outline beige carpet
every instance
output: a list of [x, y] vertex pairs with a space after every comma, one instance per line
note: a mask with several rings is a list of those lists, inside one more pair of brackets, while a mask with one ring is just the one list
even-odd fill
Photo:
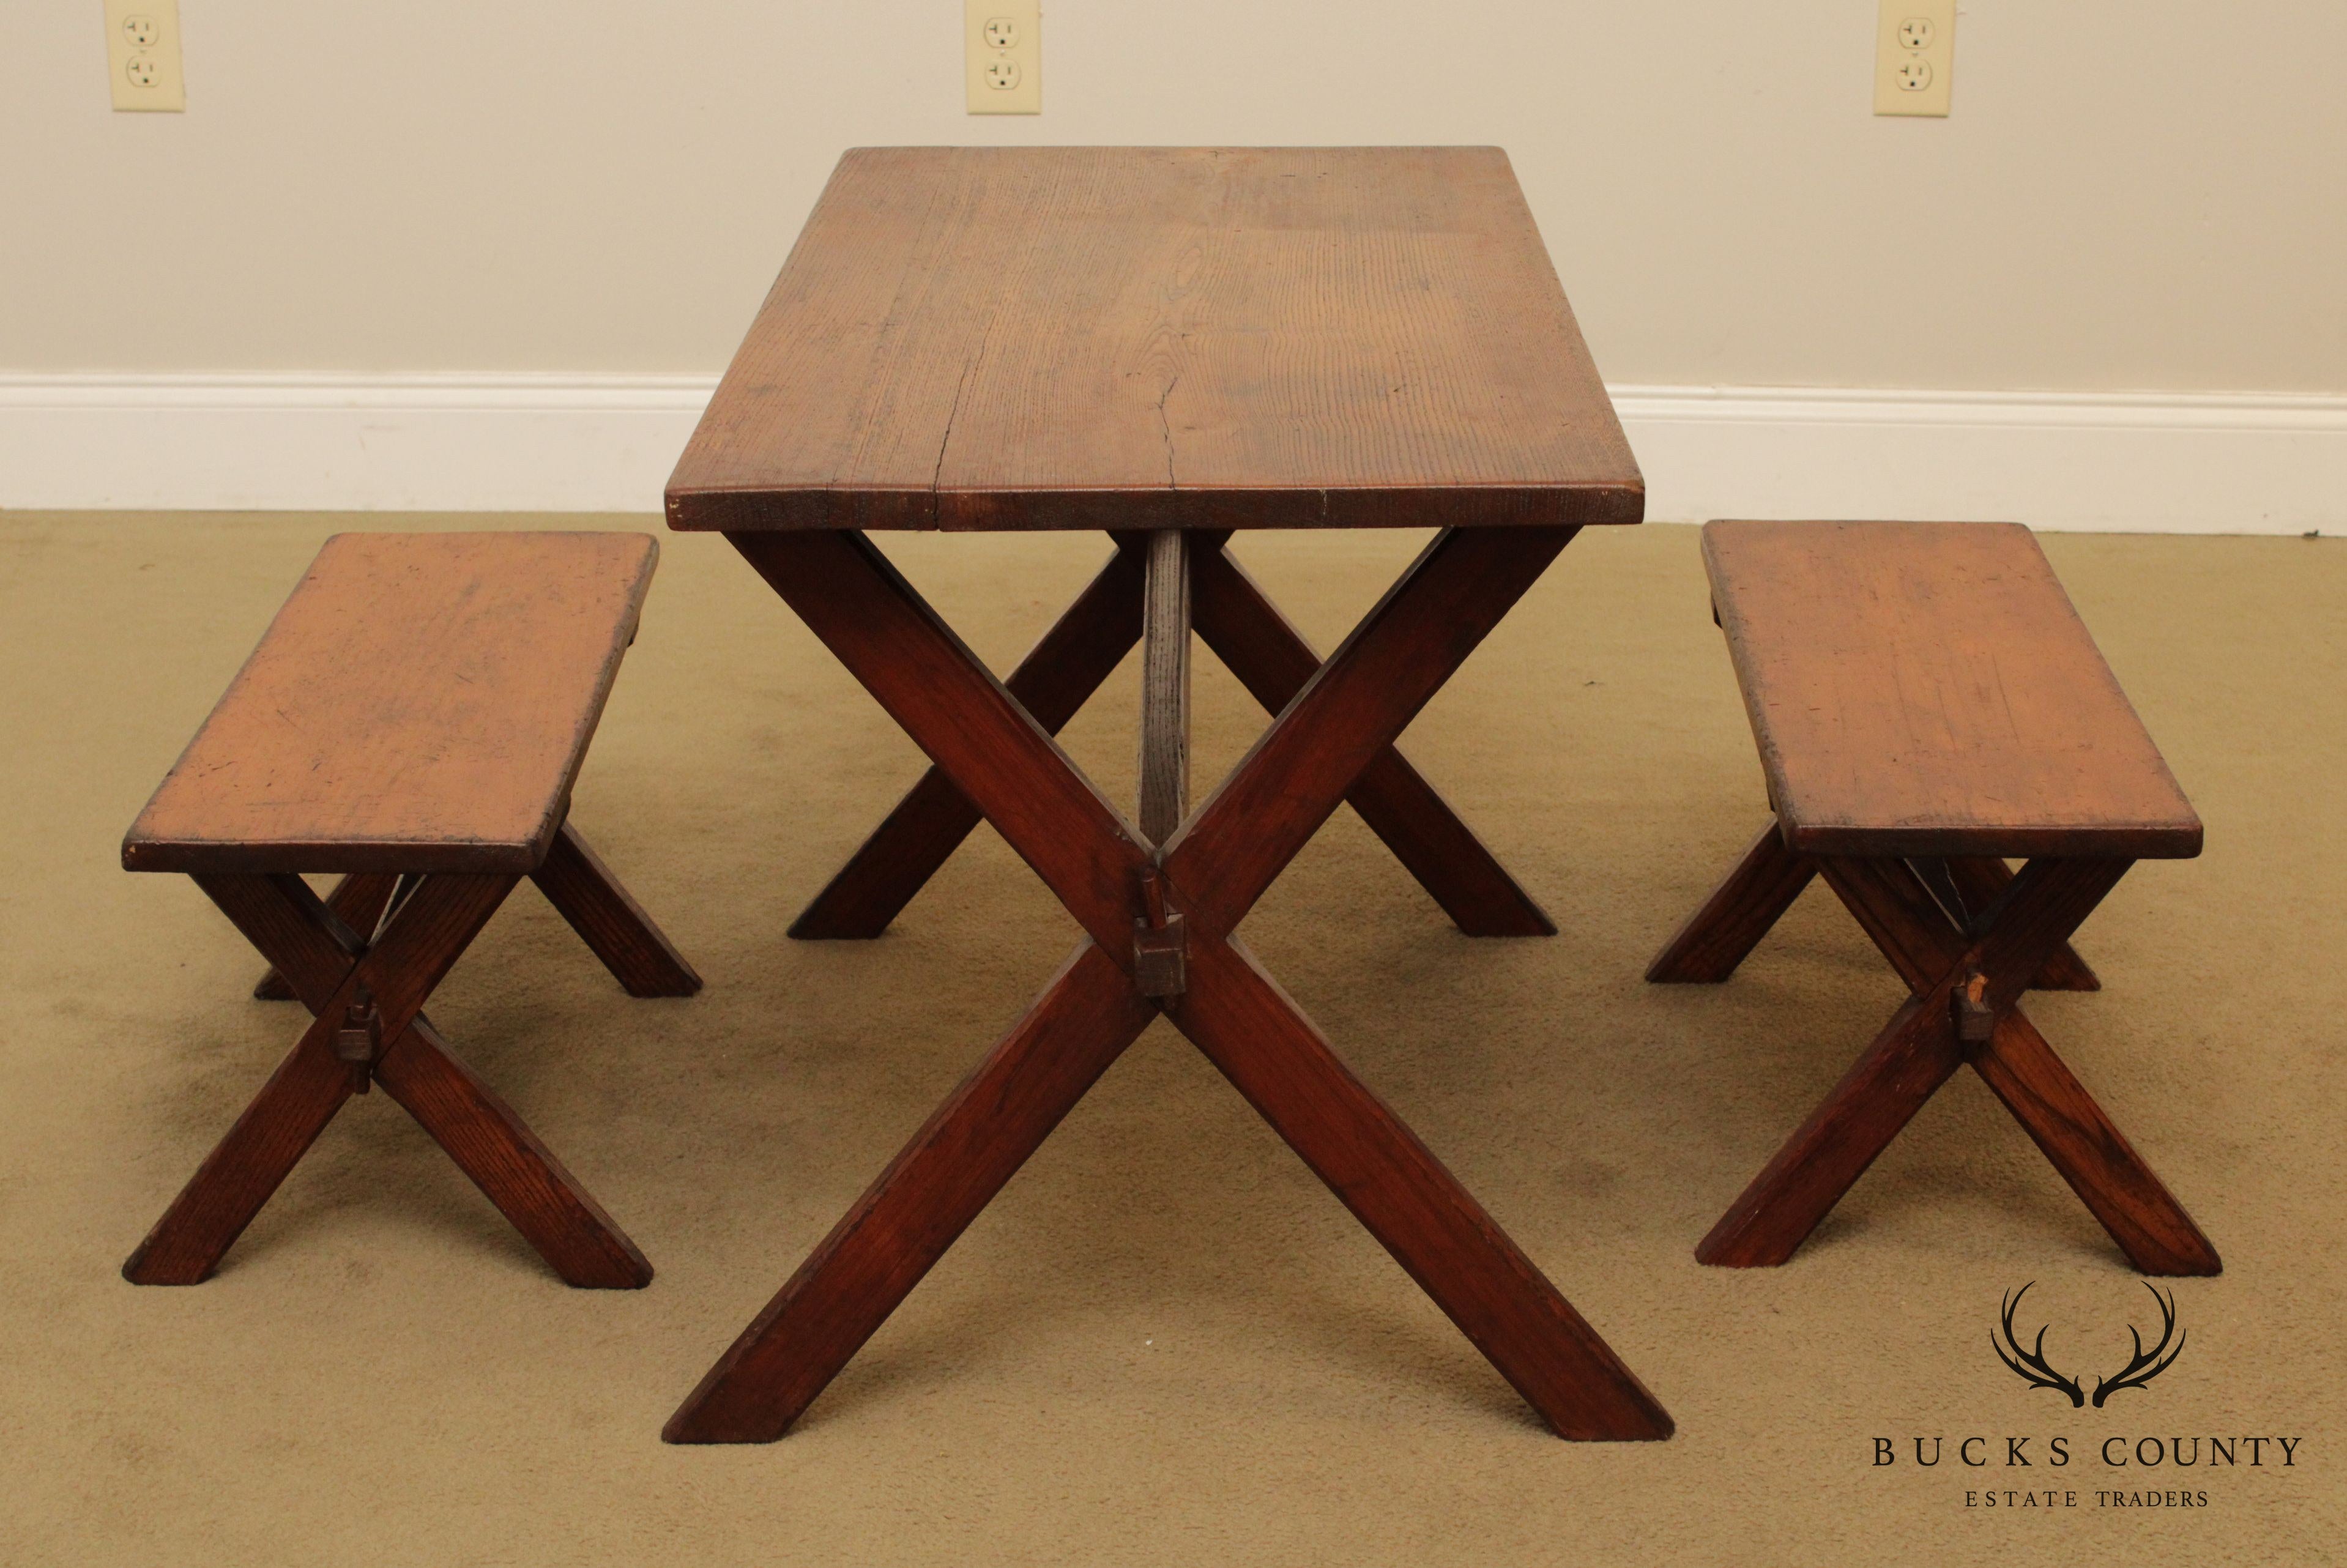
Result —
[[[462, 518], [9, 514], [0, 536], [0, 1563], [2313, 1563], [2335, 1558], [2347, 1514], [2342, 950], [2347, 943], [2347, 546], [2330, 540], [2052, 537], [2047, 549], [2209, 826], [2204, 859], [2139, 867], [2080, 936], [2107, 989], [2036, 999], [2033, 1014], [2218, 1242], [2228, 1272], [2175, 1286], [2188, 1344], [2169, 1373], [2096, 1410], [2024, 1386], [1989, 1354], [2000, 1294], [2035, 1280], [2022, 1317], [2068, 1370], [2114, 1372], [2151, 1301], [2083, 1210], [1975, 1080], [1952, 1081], [1788, 1268], [1706, 1270], [1691, 1246], [1901, 999], [1880, 959], [1819, 890], [1727, 988], [1650, 989], [1641, 968], [1760, 819], [1760, 782], [1686, 528], [1595, 533], [1578, 542], [1408, 735], [1405, 746], [1560, 921], [1553, 941], [1460, 938], [1348, 812], [1330, 824], [1245, 927], [1263, 959], [1653, 1388], [1679, 1422], [1665, 1445], [1557, 1442], [1193, 1050], [1155, 1025], [786, 1440], [770, 1447], [671, 1449], [655, 1433], [704, 1368], [1057, 965], [1075, 927], [999, 842], [982, 833], [876, 944], [792, 944], [787, 920], [917, 771], [912, 748], [718, 539], [674, 537], [578, 795], [577, 819], [710, 979], [693, 1001], [629, 1001], [532, 892], [519, 893], [434, 1002], [434, 1018], [597, 1193], [660, 1269], [641, 1294], [569, 1292], [384, 1096], [353, 1102], [206, 1286], [138, 1290], [117, 1267], [298, 1031], [298, 1009], [248, 999], [254, 961], [191, 884], [117, 870], [117, 840], [325, 534], [339, 527], [456, 526]], [[1103, 540], [896, 538], [887, 546], [984, 656], [1007, 665], [1104, 556]], [[1249, 538], [1242, 554], [1324, 647], [1384, 588], [1419, 540], [1343, 536]], [[1112, 795], [1131, 790], [1131, 667], [1071, 729], [1071, 750]], [[2226, 1468], [2106, 1468], [2105, 1440], [2274, 1437]], [[1218, 774], [1262, 721], [1210, 661], [1200, 677], [1202, 772]], [[2033, 1485], [2055, 1506], [1983, 1508]], [[1937, 1469], [1914, 1463], [1914, 1438], [1945, 1439]], [[2175, 1506], [2098, 1506], [2114, 1488]]]

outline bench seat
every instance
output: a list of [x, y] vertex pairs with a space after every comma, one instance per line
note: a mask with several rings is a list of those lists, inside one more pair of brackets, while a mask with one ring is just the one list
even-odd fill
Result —
[[2022, 525], [1727, 520], [1706, 525], [1702, 545], [1717, 616], [1725, 633], [1786, 843], [1796, 853], [1882, 856], [2025, 856], [2191, 857], [2201, 851], [2202, 825], [2086, 630], [2030, 531]]
[[532, 873], [544, 864], [651, 584], [659, 542], [637, 533], [341, 534], [329, 540], [228, 691], [125, 837], [121, 859], [129, 870], [200, 873]]

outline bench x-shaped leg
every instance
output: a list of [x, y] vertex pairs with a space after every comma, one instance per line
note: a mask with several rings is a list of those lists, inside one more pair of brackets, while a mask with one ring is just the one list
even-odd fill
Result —
[[[559, 826], [546, 858], [529, 878], [630, 995], [640, 998], [691, 996], [701, 989], [701, 978], [568, 819]], [[413, 887], [414, 880], [385, 874], [359, 873], [344, 876], [326, 896], [326, 906], [346, 926], [365, 939], [377, 930], [403, 886]], [[273, 968], [255, 986], [253, 995], [260, 999], [293, 1000], [296, 992]]]
[[[1727, 980], [1818, 875], [1818, 861], [1787, 848], [1778, 824], [1771, 818], [1714, 892], [1654, 959], [1645, 977], [1652, 983], [1720, 983]], [[1908, 862], [1946, 911], [1960, 923], [1970, 925], [2003, 897], [2014, 874], [2004, 860], [1987, 856], [1963, 856]], [[2065, 941], [2032, 980], [2030, 989], [2099, 990], [2099, 979]]]
[[[1411, 764], [1389, 745], [1348, 789], [1346, 799], [1461, 930], [1477, 937], [1554, 935], [1553, 922]], [[805, 940], [878, 937], [978, 824], [980, 815], [943, 770], [933, 765], [793, 924], [789, 935]], [[1120, 534], [1117, 553], [1005, 681], [1008, 692], [1046, 733], [1056, 735], [1132, 650], [1141, 635], [1146, 535]], [[1191, 589], [1196, 633], [1268, 712], [1276, 715], [1317, 671], [1321, 658], [1222, 546], [1226, 534], [1203, 531], [1190, 538]]]
[[[2153, 1275], [2209, 1275], [2221, 1268], [2215, 1249], [2015, 1004], [2026, 988], [2092, 989], [2093, 977], [2067, 948], [2067, 938], [2129, 868], [2127, 859], [2036, 859], [2014, 877], [2000, 862], [1944, 862], [1920, 868], [1901, 860], [1797, 856], [1785, 849], [1773, 823], [1705, 908], [1656, 959], [1650, 979], [1723, 979], [1814, 875], [1824, 877], [1912, 992], [1909, 1001], [1696, 1248], [1699, 1261], [1733, 1267], [1785, 1263], [1896, 1134], [1959, 1065], [1972, 1065], [2139, 1270]], [[1951, 914], [1952, 897], [1970, 913], [1963, 926]]]
[[[638, 1249], [517, 1115], [457, 1059], [419, 1009], [519, 877], [435, 874], [408, 883], [380, 937], [371, 943], [294, 876], [200, 875], [195, 879], [315, 1016], [299, 1042], [125, 1265], [124, 1276], [138, 1284], [186, 1285], [204, 1280], [350, 1095], [377, 1082], [418, 1121], [569, 1285], [631, 1289], [648, 1284], [653, 1272]], [[699, 986], [688, 968], [671, 977], [671, 994]], [[617, 922], [615, 907], [600, 902], [594, 907]]]
[[[1215, 793], [1154, 846], [1077, 770], [1037, 721], [954, 636], [868, 541], [855, 533], [735, 534], [733, 543], [1071, 910], [1088, 936], [1038, 1000], [936, 1112], [706, 1376], [665, 1429], [669, 1441], [763, 1441], [780, 1438], [1161, 1007], [1561, 1436], [1645, 1440], [1668, 1435], [1670, 1419], [1596, 1334], [1389, 1108], [1346, 1068], [1317, 1029], [1230, 933], [1363, 774], [1572, 537], [1570, 528], [1452, 531], [1440, 536], [1300, 692]], [[1179, 993], [1147, 996], [1137, 979], [1145, 938], [1162, 938], [1175, 918], [1183, 932]]]

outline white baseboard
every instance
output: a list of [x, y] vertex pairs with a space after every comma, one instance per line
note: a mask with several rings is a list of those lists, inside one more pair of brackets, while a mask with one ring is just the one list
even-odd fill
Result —
[[660, 511], [663, 483], [716, 383], [713, 376], [432, 374], [356, 376], [313, 374], [0, 376], [0, 508]]
[[1735, 516], [2012, 519], [2049, 529], [2209, 533], [2347, 533], [2347, 395], [2088, 394], [1632, 386], [1613, 387], [1617, 408], [1649, 483], [1649, 518], [1672, 520]]
[[[2347, 532], [2347, 395], [1976, 393], [1620, 385], [1612, 390], [1650, 486], [1648, 516], [1660, 521], [1753, 516], [2014, 518], [2048, 528], [2196, 532]], [[706, 375], [0, 375], [0, 508], [657, 511], [663, 481], [715, 382]]]

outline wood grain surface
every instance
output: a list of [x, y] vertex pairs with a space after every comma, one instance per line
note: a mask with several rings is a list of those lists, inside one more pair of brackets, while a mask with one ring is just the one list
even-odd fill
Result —
[[[880, 825], [794, 921], [788, 934], [797, 939], [868, 939], [879, 937], [981, 819], [979, 812], [942, 771], [933, 764]], [[1006, 691], [1048, 734], [1055, 736], [1113, 671], [1139, 638], [1144, 567], [1143, 551], [1121, 548], [1004, 682]]]
[[210, 716], [124, 839], [123, 865], [133, 870], [233, 872], [534, 871], [544, 859], [641, 608], [657, 559], [657, 539], [639, 534], [507, 532], [476, 534], [343, 534], [329, 540]]
[[1915, 993], [1698, 1245], [1697, 1260], [1719, 1266], [1775, 1266], [1787, 1262], [1835, 1204], [1968, 1054], [1951, 1020], [1951, 1000], [1957, 984], [1973, 972], [1985, 975], [2001, 1031], [2014, 1028], [2009, 1009], [2033, 976], [2127, 871], [2129, 862], [2115, 857], [2035, 861], [2022, 873], [2004, 914], [1973, 938], [1952, 933], [1925, 886], [1902, 865], [1881, 859], [1822, 859], [1818, 867]]
[[1150, 537], [1143, 607], [1143, 651], [1138, 759], [1138, 825], [1143, 835], [1159, 845], [1171, 836], [1188, 812], [1192, 623], [1190, 569], [1183, 533], [1166, 529]]
[[1703, 550], [1714, 596], [1788, 847], [1804, 854], [1914, 856], [2043, 855], [2188, 858], [2200, 852], [2203, 828], [2026, 528], [2013, 524], [1725, 521], [1706, 525]]
[[1635, 523], [1644, 485], [1504, 153], [1493, 148], [1265, 149], [856, 149], [844, 156], [670, 481], [670, 525], [687, 529], [1166, 528]]
[[[351, 1069], [325, 1042], [361, 969], [380, 979], [389, 967], [398, 983], [384, 994], [419, 1003], [513, 886], [513, 877], [426, 878], [399, 912], [420, 918], [376, 951], [296, 876], [199, 876], [196, 879], [319, 1018], [124, 1266], [125, 1276], [138, 1285], [196, 1284], [206, 1277], [356, 1086]], [[390, 1032], [372, 1075], [431, 1134], [569, 1285], [591, 1288], [638, 1288], [651, 1281], [651, 1266], [614, 1222], [517, 1115], [465, 1065], [420, 1012], [411, 1011], [404, 1027]]]
[[[1337, 1057], [1318, 1030], [1228, 934], [1349, 789], [1576, 531], [1563, 528], [1446, 529], [1306, 684], [1213, 797], [1161, 846], [1143, 840], [862, 533], [852, 530], [735, 532], [733, 544], [1039, 876], [1091, 937], [1032, 1011], [938, 1113], [688, 1398], [663, 1433], [674, 1442], [769, 1441], [785, 1430], [1160, 1005], [1562, 1437], [1650, 1440], [1669, 1435], [1671, 1418], [1417, 1137]], [[1183, 983], [1166, 989], [1135, 938], [1156, 889], [1184, 923]], [[1161, 543], [1148, 552], [1158, 589], [1172, 583]], [[1163, 652], [1179, 628], [1167, 615], [1148, 634]]]
[[[1395, 748], [1389, 745], [1365, 768], [1346, 794], [1348, 804], [1466, 935], [1479, 937], [1553, 936], [1555, 925], [1437, 792]], [[1266, 712], [1276, 718], [1317, 673], [1322, 658], [1238, 563], [1216, 544], [1194, 550], [1192, 574], [1194, 623], [1201, 639]]]
[[1577, 533], [1576, 529], [1450, 529], [1440, 534], [1322, 666], [1272, 726], [1160, 851], [1174, 882], [1186, 885], [1185, 917], [1219, 935], [1230, 932], [1325, 822], [1355, 780], [1381, 754]]
[[544, 860], [531, 876], [536, 886], [630, 995], [641, 998], [693, 996], [703, 984], [700, 976], [574, 826], [567, 821], [560, 827]]
[[1778, 825], [1773, 820], [1761, 829], [1734, 868], [1653, 960], [1645, 977], [1650, 983], [1723, 983], [1801, 895], [1817, 873], [1816, 862], [1786, 849]]
[[1154, 1004], [1135, 994], [1117, 964], [1087, 938], [1028, 1011], [940, 1106], [709, 1371], [662, 1430], [669, 1443], [764, 1442], [779, 1439], [879, 1327], [1158, 1011]]
[[1168, 1009], [1176, 1023], [1560, 1437], [1585, 1440], [1657, 1440], [1672, 1435], [1674, 1420], [1639, 1379], [1455, 1177], [1381, 1100], [1347, 1067], [1309, 1020], [1239, 941], [1227, 939], [1199, 942], [1192, 951], [1196, 978]]
[[[408, 1030], [424, 1001], [511, 889], [511, 876], [447, 876], [429, 879], [379, 943], [358, 957], [359, 938], [331, 917], [312, 923], [323, 907], [297, 877], [207, 876], [198, 882], [294, 987], [314, 1016], [294, 1048], [123, 1266], [124, 1276], [134, 1284], [191, 1285], [205, 1279], [354, 1089], [352, 1070], [333, 1050], [332, 1040], [362, 989], [379, 1013], [383, 1038], [395, 1041]], [[339, 959], [321, 950], [348, 944]]]

